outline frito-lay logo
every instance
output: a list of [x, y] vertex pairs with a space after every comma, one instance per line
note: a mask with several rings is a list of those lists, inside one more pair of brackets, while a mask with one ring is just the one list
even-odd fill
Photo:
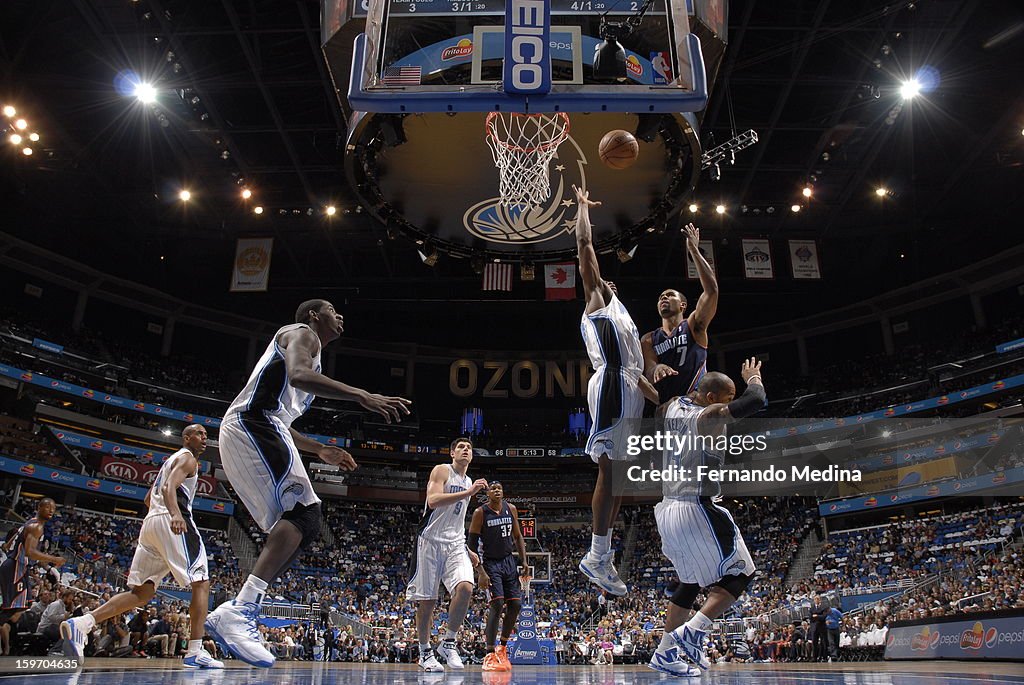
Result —
[[627, 72], [630, 75], [637, 77], [641, 77], [643, 73], [643, 67], [638, 58], [634, 55], [629, 55], [626, 59], [625, 63]]
[[459, 41], [457, 45], [444, 48], [441, 53], [441, 61], [447, 61], [467, 57], [472, 54], [474, 47], [471, 40], [465, 38]]
[[911, 643], [911, 649], [915, 651], [927, 651], [936, 647], [941, 636], [939, 631], [932, 631], [926, 625], [921, 632], [913, 636]]
[[975, 650], [980, 649], [984, 641], [984, 628], [982, 622], [976, 622], [972, 628], [963, 632], [961, 636], [960, 643], [961, 649], [966, 649]]

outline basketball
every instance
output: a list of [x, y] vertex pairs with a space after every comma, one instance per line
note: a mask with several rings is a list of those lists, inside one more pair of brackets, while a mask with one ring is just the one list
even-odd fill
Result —
[[605, 134], [599, 144], [599, 156], [602, 162], [607, 166], [614, 169], [625, 169], [633, 165], [638, 157], [639, 147], [636, 138], [630, 133], [624, 130], [612, 130]]

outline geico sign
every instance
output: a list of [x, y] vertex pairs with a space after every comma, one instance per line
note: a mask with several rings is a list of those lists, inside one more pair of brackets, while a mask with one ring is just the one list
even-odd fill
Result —
[[548, 88], [548, 76], [545, 70], [549, 68], [548, 47], [545, 40], [548, 27], [549, 8], [545, 0], [510, 0], [507, 10], [507, 23], [509, 27], [510, 38], [505, 59], [509, 61], [505, 70], [506, 78], [509, 82], [505, 89], [512, 92], [525, 93], [544, 93]]
[[451, 393], [459, 397], [470, 397], [477, 394], [482, 384], [482, 397], [489, 399], [507, 399], [510, 393], [517, 398], [528, 399], [538, 397], [543, 379], [544, 396], [548, 398], [559, 396], [570, 398], [585, 396], [588, 382], [592, 373], [588, 362], [580, 360], [567, 362], [543, 361], [543, 370], [539, 363], [526, 360], [515, 361], [497, 360], [480, 362], [464, 359], [451, 362], [449, 373], [449, 386]]

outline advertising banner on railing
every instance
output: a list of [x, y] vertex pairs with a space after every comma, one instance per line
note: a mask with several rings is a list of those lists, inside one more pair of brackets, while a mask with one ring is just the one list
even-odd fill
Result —
[[957, 453], [964, 452], [983, 447], [989, 447], [998, 443], [1007, 431], [997, 430], [989, 433], [981, 433], [967, 437], [949, 441], [939, 444], [879, 454], [871, 457], [857, 460], [850, 464], [850, 468], [857, 468], [867, 472], [898, 466], [904, 466], [920, 462], [943, 458]]
[[[58, 430], [50, 428], [56, 438], [65, 445], [94, 451], [115, 456], [127, 456], [136, 458], [146, 463], [160, 465], [170, 456], [171, 452], [161, 452], [101, 439], [64, 430]], [[200, 472], [204, 474], [210, 473], [212, 468], [211, 462], [199, 459]]]
[[993, 618], [988, 614], [983, 614], [963, 620], [904, 626], [890, 628], [887, 634], [885, 654], [886, 659], [1024, 660], [1024, 611], [1018, 615]]
[[[126, 480], [151, 486], [160, 471], [160, 467], [150, 464], [146, 464], [105, 456], [102, 460], [100, 470], [102, 475], [122, 480]], [[197, 485], [197, 494], [201, 495], [212, 496], [216, 494], [217, 480], [210, 476], [200, 476]]]
[[[122, 483], [93, 478], [40, 464], [26, 462], [0, 455], [0, 472], [96, 493], [139, 500], [144, 500], [148, 490], [147, 486]], [[193, 503], [193, 510], [229, 515], [233, 514], [234, 505], [230, 502], [211, 500], [197, 497]]]
[[1024, 482], [1024, 467], [1020, 467], [964, 479], [923, 485], [891, 492], [840, 500], [826, 501], [819, 504], [819, 513], [823, 516], [830, 516], [858, 511], [896, 506], [939, 497], [962, 496], [1011, 484]]

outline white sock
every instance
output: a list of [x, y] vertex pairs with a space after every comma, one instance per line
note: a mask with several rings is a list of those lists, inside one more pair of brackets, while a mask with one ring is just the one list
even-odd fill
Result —
[[268, 587], [267, 582], [251, 574], [250, 574], [240, 591], [235, 601], [238, 603], [250, 603], [261, 604], [265, 593]]
[[90, 612], [85, 612], [81, 618], [81, 624], [79, 627], [83, 633], [89, 633], [97, 624], [96, 620]]
[[671, 635], [671, 631], [665, 631], [662, 638], [657, 651], [664, 651], [672, 648], [676, 646], [676, 642]]
[[187, 656], [196, 655], [202, 648], [202, 642], [201, 638], [196, 640], [189, 640], [188, 645]]
[[698, 611], [689, 619], [685, 625], [689, 628], [706, 632], [713, 627], [713, 621], [706, 616], [702, 612]]
[[457, 635], [455, 631], [449, 630], [445, 633], [444, 642], [455, 642]]
[[610, 550], [612, 533], [609, 529], [609, 532], [602, 536], [592, 535], [591, 555], [597, 557], [607, 554]]

